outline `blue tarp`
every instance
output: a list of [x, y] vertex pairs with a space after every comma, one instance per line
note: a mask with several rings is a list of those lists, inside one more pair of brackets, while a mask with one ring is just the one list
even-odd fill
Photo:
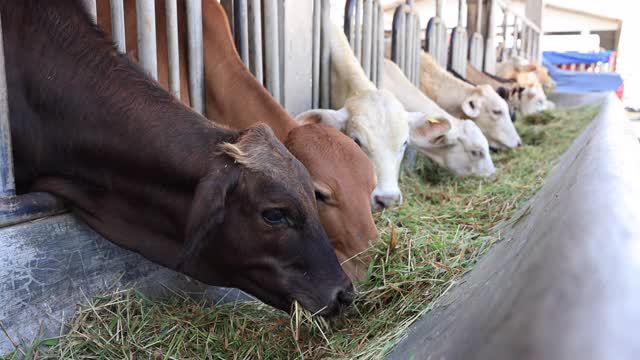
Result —
[[599, 73], [583, 71], [570, 71], [557, 68], [554, 64], [548, 61], [545, 54], [543, 61], [543, 65], [549, 70], [549, 74], [556, 83], [556, 91], [563, 92], [576, 92], [581, 93], [588, 92], [615, 91], [619, 88], [623, 81], [619, 74], [612, 72]]
[[614, 51], [605, 50], [605, 51], [586, 53], [571, 51], [565, 52], [543, 51], [543, 56], [546, 60], [555, 65], [564, 64], [594, 64], [599, 62], [608, 63], [613, 52]]

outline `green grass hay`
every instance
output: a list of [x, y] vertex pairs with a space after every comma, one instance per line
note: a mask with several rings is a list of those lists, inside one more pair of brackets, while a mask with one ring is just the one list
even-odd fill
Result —
[[133, 290], [114, 290], [78, 307], [77, 312], [64, 328], [64, 335], [23, 346], [5, 358], [13, 358], [26, 353], [29, 358], [50, 359], [316, 359], [324, 358], [353, 359], [381, 358], [401, 339], [405, 330], [417, 319], [431, 309], [437, 299], [455, 284], [493, 243], [500, 240], [500, 234], [490, 231], [499, 223], [510, 218], [516, 209], [537, 191], [557, 159], [579, 132], [597, 113], [596, 106], [570, 110], [561, 109], [526, 117], [516, 123], [526, 145], [520, 149], [492, 154], [499, 173], [491, 179], [457, 178], [421, 157], [416, 171], [403, 173], [401, 183], [406, 203], [401, 207], [375, 214], [381, 237], [371, 250], [374, 255], [367, 280], [361, 285], [355, 301], [343, 318], [329, 322], [311, 316], [297, 307], [288, 315], [256, 302], [215, 306], [179, 294], [166, 301], [152, 301]]

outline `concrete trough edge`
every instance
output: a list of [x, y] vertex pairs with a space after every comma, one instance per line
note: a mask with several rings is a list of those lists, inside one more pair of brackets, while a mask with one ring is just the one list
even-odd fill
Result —
[[600, 112], [562, 156], [538, 193], [508, 222], [500, 230], [501, 240], [427, 313], [409, 329], [402, 340], [385, 358], [392, 360], [420, 359], [449, 360], [466, 359], [636, 359], [640, 351], [640, 336], [637, 327], [640, 322], [640, 175], [640, 140], [630, 131], [621, 102], [612, 94], [558, 94], [551, 97], [558, 105], [567, 107], [604, 102]]

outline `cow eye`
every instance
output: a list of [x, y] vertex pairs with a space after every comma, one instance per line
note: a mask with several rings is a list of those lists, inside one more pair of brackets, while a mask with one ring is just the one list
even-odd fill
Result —
[[482, 156], [482, 152], [474, 150], [472, 150], [471, 153], [473, 157], [480, 157]]
[[329, 198], [329, 196], [328, 195], [323, 193], [319, 191], [315, 191], [315, 196], [317, 201], [322, 202], [327, 202]]
[[499, 116], [503, 114], [504, 113], [500, 110], [493, 110], [493, 112], [492, 110], [493, 114]]
[[355, 137], [353, 139], [356, 144], [360, 147], [362, 147], [361, 140], [360, 142], [359, 138]]
[[283, 211], [279, 209], [271, 209], [264, 211], [262, 214], [263, 220], [269, 225], [273, 226], [278, 225], [282, 225], [287, 223], [287, 219]]

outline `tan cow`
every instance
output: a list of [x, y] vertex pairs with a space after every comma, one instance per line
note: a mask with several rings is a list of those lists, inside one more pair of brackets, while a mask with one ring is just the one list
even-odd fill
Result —
[[430, 54], [421, 51], [420, 90], [446, 111], [455, 117], [462, 118], [471, 118], [480, 128], [489, 141], [490, 146], [497, 149], [512, 148], [521, 146], [521, 141], [510, 118], [508, 105], [505, 100], [501, 98], [491, 86], [487, 85], [473, 86], [455, 77], [437, 64]]
[[496, 72], [497, 76], [507, 79], [517, 80], [520, 85], [524, 87], [535, 84], [540, 84], [548, 91], [552, 91], [555, 87], [555, 83], [549, 74], [548, 69], [538, 62], [532, 62], [521, 57], [512, 57], [509, 61], [501, 62], [496, 65]]
[[[381, 87], [395, 94], [407, 111], [422, 112], [433, 120], [429, 121], [421, 121], [416, 124], [410, 122], [410, 143], [421, 152], [440, 165], [448, 169], [458, 176], [474, 175], [487, 176], [495, 173], [495, 168], [491, 159], [488, 142], [486, 138], [476, 124], [470, 120], [461, 120], [452, 116], [427, 97], [407, 79], [398, 66], [390, 60], [385, 59], [383, 77]], [[441, 126], [450, 130], [443, 133], [435, 130]]]
[[380, 90], [368, 79], [355, 56], [343, 31], [336, 24], [331, 24], [331, 101], [333, 110], [322, 109], [305, 112], [298, 117], [301, 122], [310, 117], [331, 125], [341, 130], [359, 144], [375, 165], [378, 184], [372, 195], [371, 201], [374, 208], [383, 208], [402, 203], [402, 196], [398, 183], [401, 162], [409, 139], [409, 122], [414, 121], [426, 121], [424, 114], [407, 112], [393, 94], [385, 90]]
[[[259, 122], [267, 123], [292, 154], [305, 165], [312, 178], [316, 194], [320, 219], [345, 270], [352, 279], [361, 277], [365, 272], [368, 263], [366, 258], [353, 258], [369, 246], [369, 242], [377, 238], [377, 230], [371, 213], [370, 196], [376, 184], [376, 177], [373, 166], [365, 154], [351, 139], [332, 127], [319, 124], [309, 124], [301, 126], [281, 107], [252, 75], [239, 58], [234, 45], [228, 21], [223, 9], [216, 0], [202, 0], [205, 72], [206, 114], [209, 119], [224, 120], [224, 125], [239, 129], [247, 128]], [[164, 1], [156, 0], [156, 14], [159, 82], [168, 88], [168, 74], [165, 18]], [[179, 32], [181, 71], [182, 101], [188, 104], [189, 99], [186, 63], [186, 25], [185, 0], [178, 1], [179, 16]], [[136, 33], [135, 0], [125, 0], [127, 54], [136, 59]], [[108, 0], [100, 0], [98, 4], [98, 23], [107, 33], [111, 31], [109, 5]]]
[[552, 103], [548, 101], [542, 87], [533, 74], [522, 74], [518, 76], [518, 80], [506, 79], [490, 75], [477, 69], [469, 63], [466, 70], [466, 79], [471, 82], [477, 84], [486, 84], [492, 87], [506, 100], [513, 111], [518, 112], [525, 115], [548, 109]]

